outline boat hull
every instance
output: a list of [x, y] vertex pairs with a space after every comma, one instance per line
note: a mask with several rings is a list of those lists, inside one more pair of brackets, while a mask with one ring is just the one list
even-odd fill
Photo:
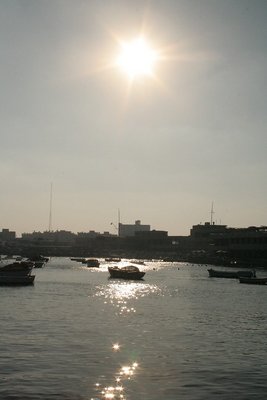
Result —
[[8, 264], [6, 264], [2, 266], [0, 264], [0, 276], [3, 275], [9, 274], [24, 275], [29, 275], [32, 270], [34, 266], [34, 262], [30, 262], [26, 261], [28, 262], [16, 262]]
[[145, 272], [139, 271], [130, 271], [126, 269], [124, 270], [117, 267], [109, 267], [108, 270], [109, 270], [110, 276], [111, 278], [129, 280], [140, 280], [144, 278]]
[[88, 259], [86, 263], [88, 268], [99, 268], [100, 264], [98, 260], [96, 259]]
[[121, 260], [121, 258], [111, 257], [109, 258], [105, 258], [105, 261], [108, 262], [114, 262], [119, 263]]
[[245, 284], [264, 285], [267, 285], [267, 278], [250, 278], [240, 277], [239, 280], [240, 283]]
[[34, 263], [32, 262], [13, 262], [15, 263], [8, 264], [0, 267], [0, 285], [14, 285], [18, 286], [31, 285], [34, 283], [35, 275], [31, 275], [32, 267], [33, 269]]
[[254, 276], [254, 272], [249, 270], [239, 271], [223, 271], [215, 270], [211, 268], [212, 269], [208, 269], [209, 275], [211, 277], [221, 278], [238, 279], [241, 277], [244, 277], [251, 278]]
[[26, 276], [18, 275], [13, 275], [9, 274], [11, 275], [4, 275], [0, 276], [0, 285], [3, 286], [20, 286], [33, 285], [35, 277], [35, 275], [24, 275]]

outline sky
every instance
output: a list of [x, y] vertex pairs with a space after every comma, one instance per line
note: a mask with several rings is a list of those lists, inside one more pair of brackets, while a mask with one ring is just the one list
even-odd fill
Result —
[[[152, 229], [168, 231], [169, 235], [188, 235], [192, 226], [210, 220], [212, 201], [214, 205], [213, 221], [233, 227], [242, 227], [267, 225], [267, 111], [267, 0], [155, 0], [151, 1], [111, 0], [0, 0], [0, 115], [1, 119], [0, 140], [0, 229], [7, 228], [18, 233], [49, 230], [51, 183], [52, 187], [52, 229], [76, 232], [107, 231], [114, 233], [120, 209], [120, 222], [127, 224], [140, 220], [144, 224], [150, 224]], [[160, 55], [153, 69], [153, 76], [142, 76], [131, 81], [114, 62], [120, 49], [120, 43], [130, 41], [142, 35]]]

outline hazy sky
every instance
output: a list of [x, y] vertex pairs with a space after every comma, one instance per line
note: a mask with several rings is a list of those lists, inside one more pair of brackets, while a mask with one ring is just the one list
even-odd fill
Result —
[[[19, 233], [48, 230], [50, 185], [53, 181], [52, 228], [77, 232], [93, 230], [116, 232], [110, 222], [116, 223], [119, 208], [122, 223], [134, 223], [138, 218], [153, 229], [166, 230], [173, 235], [188, 235], [191, 225], [210, 220], [211, 204], [214, 200], [214, 221], [234, 227], [267, 224], [267, 0], [155, 0], [151, 1], [123, 0], [0, 0], [0, 114], [1, 118], [0, 175], [1, 192], [0, 201], [0, 229], [8, 228]], [[118, 39], [126, 41], [138, 37], [141, 32], [162, 57], [155, 67], [154, 78], [143, 77], [134, 81], [130, 88], [128, 77], [118, 68], [110, 68], [119, 50]]]

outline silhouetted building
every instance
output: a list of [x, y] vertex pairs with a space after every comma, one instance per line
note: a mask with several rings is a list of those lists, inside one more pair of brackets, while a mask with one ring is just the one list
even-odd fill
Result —
[[2, 232], [0, 232], [0, 241], [11, 241], [16, 239], [16, 232], [12, 231], [9, 231], [9, 229], [2, 229]]
[[135, 223], [136, 224], [125, 224], [119, 223], [119, 237], [133, 237], [138, 232], [149, 232], [150, 230], [150, 225], [143, 225], [140, 220], [136, 220]]
[[226, 233], [228, 230], [227, 225], [218, 225], [214, 223], [212, 224], [209, 222], [205, 222], [203, 226], [202, 224], [195, 225], [191, 228], [190, 233], [191, 238], [199, 238], [197, 239], [205, 238], [209, 238], [215, 235]]
[[31, 242], [32, 241], [38, 241], [49, 242], [66, 243], [70, 244], [75, 242], [75, 238], [76, 236], [73, 232], [62, 230], [58, 230], [60, 231], [48, 231], [42, 232], [24, 233], [22, 235], [22, 240]]
[[267, 226], [256, 227], [252, 227], [244, 228], [228, 228], [226, 234], [215, 237], [214, 243], [216, 247], [228, 252], [233, 257], [239, 258], [258, 259], [267, 259]]
[[78, 232], [77, 235], [76, 241], [81, 241], [95, 238], [101, 234], [98, 232], [96, 232], [92, 230], [88, 231], [90, 232]]

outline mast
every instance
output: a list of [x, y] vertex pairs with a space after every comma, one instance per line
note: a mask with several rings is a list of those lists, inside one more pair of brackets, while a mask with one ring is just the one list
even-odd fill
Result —
[[111, 223], [111, 224], [115, 229], [117, 232], [118, 236], [120, 236], [120, 209], [118, 209], [118, 221], [116, 225], [112, 222]]
[[51, 232], [52, 226], [52, 184], [51, 182], [50, 189], [50, 204], [49, 219], [49, 224], [48, 231]]
[[212, 200], [211, 210], [210, 214], [211, 214], [210, 224], [213, 225], [213, 221], [214, 207], [213, 208], [214, 204]]
[[118, 232], [118, 236], [120, 236], [120, 209], [118, 209], [118, 230], [117, 228]]

